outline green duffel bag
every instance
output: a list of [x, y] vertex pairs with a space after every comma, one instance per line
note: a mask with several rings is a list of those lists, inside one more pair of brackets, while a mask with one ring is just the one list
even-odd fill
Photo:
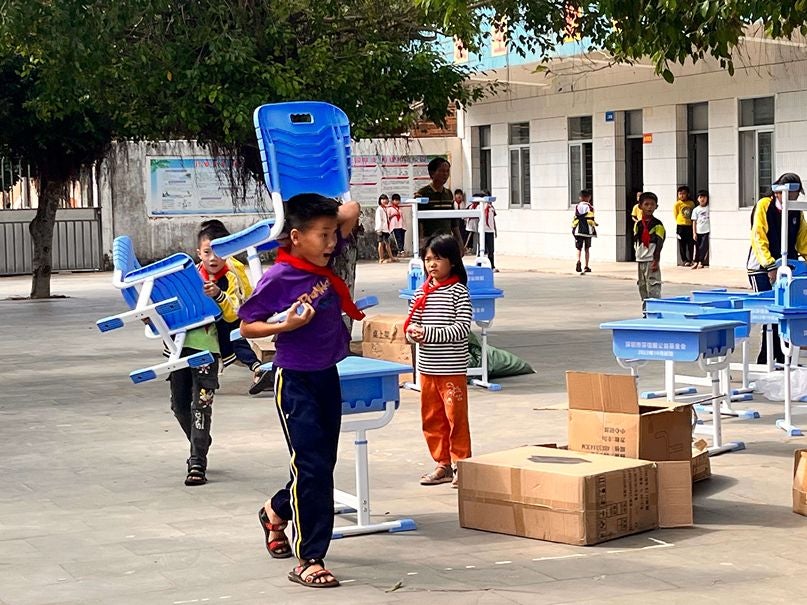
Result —
[[[512, 353], [488, 345], [487, 350], [488, 376], [491, 379], [535, 373], [534, 369], [524, 360]], [[470, 367], [481, 367], [481, 343], [477, 336], [471, 331], [468, 338], [470, 356], [469, 363]]]

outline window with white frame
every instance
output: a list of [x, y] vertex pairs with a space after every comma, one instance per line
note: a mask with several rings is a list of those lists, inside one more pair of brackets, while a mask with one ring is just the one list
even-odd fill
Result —
[[687, 182], [694, 197], [698, 190], [709, 190], [708, 128], [708, 102], [692, 103], [687, 106], [688, 154]]
[[739, 145], [740, 207], [751, 207], [768, 191], [774, 179], [774, 126], [775, 120], [774, 97], [757, 98], [740, 100], [739, 111]]
[[478, 127], [479, 161], [479, 179], [474, 191], [492, 191], [491, 182], [491, 127], [487, 125]]
[[530, 207], [530, 151], [529, 147], [530, 131], [529, 122], [509, 124], [508, 141], [509, 145], [510, 189], [510, 207]]
[[569, 205], [577, 204], [580, 190], [592, 190], [593, 186], [592, 124], [592, 117], [588, 116], [568, 118], [568, 144], [569, 150], [568, 157], [569, 179]]

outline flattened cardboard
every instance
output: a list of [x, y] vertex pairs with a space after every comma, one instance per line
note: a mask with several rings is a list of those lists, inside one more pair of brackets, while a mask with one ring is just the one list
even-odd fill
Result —
[[600, 373], [592, 373], [567, 371], [566, 375], [569, 409], [608, 412], [619, 412], [636, 415], [639, 411], [636, 377], [628, 375], [612, 375]]
[[689, 527], [693, 525], [692, 488], [691, 465], [690, 461], [666, 461], [656, 463], [658, 476], [658, 524], [660, 528]]
[[379, 314], [364, 319], [362, 330], [362, 342], [370, 342], [407, 344], [403, 327], [406, 317], [405, 315]]
[[708, 445], [705, 440], [700, 439], [692, 444], [692, 453], [691, 468], [692, 482], [695, 483], [707, 479], [711, 476], [711, 470], [710, 459], [708, 453]]
[[793, 496], [793, 511], [798, 514], [807, 516], [807, 449], [800, 449], [795, 451], [794, 459]]
[[[412, 366], [412, 346], [408, 344], [373, 342], [363, 342], [361, 346], [362, 356], [369, 358], [385, 360]], [[401, 382], [413, 381], [413, 374], [403, 374], [400, 378]]]
[[627, 375], [615, 375], [574, 372], [567, 372], [567, 386], [569, 398], [569, 446], [571, 450], [654, 461], [691, 460], [691, 404], [678, 404], [671, 406], [639, 403], [635, 378]]
[[459, 486], [460, 523], [463, 527], [578, 545], [593, 544], [655, 528], [658, 523], [656, 469], [654, 463], [536, 446], [526, 446], [507, 451], [484, 455], [460, 461]]

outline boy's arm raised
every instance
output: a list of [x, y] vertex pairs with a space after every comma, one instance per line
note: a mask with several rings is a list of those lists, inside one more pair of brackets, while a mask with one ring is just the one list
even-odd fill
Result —
[[360, 206], [358, 202], [350, 201], [340, 205], [337, 217], [339, 230], [343, 238], [348, 238], [358, 222], [360, 213]]

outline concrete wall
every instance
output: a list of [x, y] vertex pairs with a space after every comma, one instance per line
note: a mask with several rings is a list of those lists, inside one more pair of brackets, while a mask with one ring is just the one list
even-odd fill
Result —
[[[186, 252], [194, 256], [197, 248], [196, 238], [201, 220], [212, 217], [197, 216], [149, 217], [146, 210], [147, 167], [146, 155], [210, 156], [210, 152], [190, 142], [159, 142], [155, 143], [129, 143], [118, 145], [101, 166], [99, 182], [99, 195], [102, 212], [102, 238], [104, 249], [110, 255], [113, 238], [122, 235], [130, 235], [141, 263], [156, 260], [177, 252]], [[230, 216], [216, 216], [233, 232], [244, 228], [265, 217], [252, 214], [234, 214]]]
[[[750, 209], [739, 207], [738, 99], [775, 95], [774, 174], [792, 170], [807, 178], [807, 49], [752, 40], [739, 49], [735, 77], [708, 61], [676, 69], [676, 81], [671, 86], [653, 74], [652, 68], [623, 66], [595, 69], [582, 58], [564, 61], [552, 76], [535, 75], [533, 86], [512, 84], [495, 97], [471, 106], [465, 116], [466, 181], [478, 183], [478, 158], [471, 142], [475, 126], [491, 125], [493, 194], [498, 197], [499, 253], [571, 259], [575, 253], [570, 228], [572, 214], [569, 207], [567, 117], [593, 115], [593, 158], [594, 198], [600, 227], [592, 251], [594, 259], [619, 260], [619, 250], [624, 249], [625, 177], [624, 110], [643, 109], [643, 131], [653, 135], [652, 143], [643, 145], [644, 188], [660, 195], [659, 215], [672, 236], [663, 254], [663, 264], [675, 264], [677, 259], [672, 211], [677, 185], [685, 180], [687, 165], [686, 104], [709, 102], [709, 173], [712, 213], [712, 264], [719, 266], [744, 266], [747, 253]], [[509, 176], [507, 135], [508, 123], [530, 121], [532, 206], [528, 209], [508, 208]], [[607, 111], [616, 111], [615, 121], [604, 121]], [[507, 79], [504, 69], [498, 77]]]
[[[197, 234], [203, 216], [149, 217], [146, 211], [147, 155], [209, 156], [210, 152], [191, 142], [128, 143], [119, 145], [101, 166], [99, 181], [99, 199], [102, 210], [102, 239], [104, 253], [111, 254], [112, 240], [119, 235], [129, 235], [142, 262], [158, 259], [181, 250], [195, 255]], [[460, 138], [408, 139], [371, 140], [354, 143], [353, 154], [449, 154], [454, 165], [449, 186], [463, 188], [462, 147]], [[374, 258], [376, 242], [373, 226], [375, 206], [362, 208], [362, 220], [366, 233], [359, 246], [361, 258]], [[233, 232], [244, 228], [269, 215], [236, 214], [217, 217]], [[399, 191], [404, 198], [415, 192]], [[408, 214], [404, 212], [405, 222], [409, 222]]]

